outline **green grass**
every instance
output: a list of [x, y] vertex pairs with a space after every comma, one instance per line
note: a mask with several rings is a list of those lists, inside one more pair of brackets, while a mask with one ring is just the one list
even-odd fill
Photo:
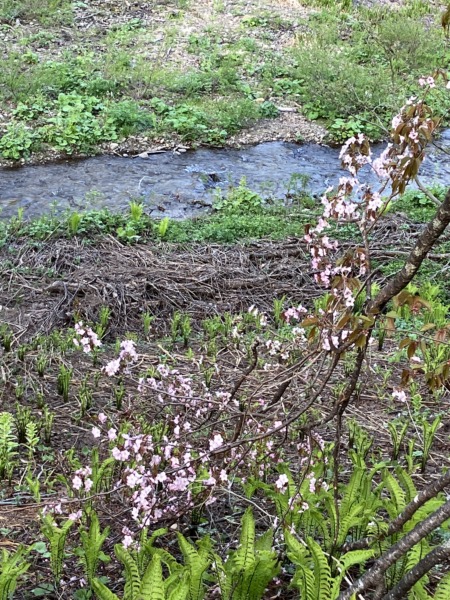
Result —
[[[7, 23], [20, 19], [20, 24], [12, 28], [7, 24], [8, 40], [0, 74], [0, 106], [8, 118], [1, 123], [0, 156], [15, 160], [49, 148], [69, 152], [95, 153], [101, 143], [125, 139], [131, 135], [141, 135], [151, 139], [171, 136], [190, 143], [222, 144], [232, 135], [262, 118], [277, 118], [276, 104], [298, 104], [309, 119], [321, 119], [329, 128], [332, 139], [338, 143], [361, 130], [374, 139], [382, 137], [393, 115], [409, 96], [418, 92], [417, 79], [438, 67], [449, 68], [450, 53], [439, 24], [439, 14], [431, 12], [433, 8], [420, 0], [411, 0], [401, 9], [353, 7], [347, 2], [314, 1], [301, 3], [315, 7], [309, 15], [290, 18], [265, 10], [248, 12], [233, 10], [238, 20], [232, 31], [221, 26], [222, 13], [220, 3], [212, 9], [217, 20], [205, 20], [205, 25], [185, 36], [183, 26], [189, 15], [189, 6], [170, 11], [160, 12], [164, 21], [155, 23], [134, 17], [125, 22], [113, 23], [100, 37], [96, 29], [76, 32], [61, 52], [59, 26], [71, 17], [71, 3], [66, 0], [0, 0], [0, 21]], [[69, 123], [60, 123], [58, 102], [61, 94], [72, 94], [81, 109], [71, 109]], [[449, 95], [434, 90], [428, 100], [437, 114], [447, 118], [450, 108]], [[26, 29], [31, 19], [40, 22], [40, 31]], [[290, 36], [290, 43], [279, 44], [280, 34]], [[172, 59], [172, 49], [180, 46], [179, 56]], [[100, 108], [92, 108], [91, 98], [97, 98]]]

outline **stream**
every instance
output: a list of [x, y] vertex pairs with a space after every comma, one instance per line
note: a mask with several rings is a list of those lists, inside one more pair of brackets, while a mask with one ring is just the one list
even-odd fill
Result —
[[[146, 212], [157, 218], [167, 216], [176, 220], [200, 214], [211, 208], [217, 189], [226, 190], [229, 185], [237, 185], [244, 176], [248, 187], [266, 197], [284, 198], [295, 182], [296, 189], [303, 189], [313, 195], [321, 195], [328, 186], [336, 184], [341, 176], [348, 174], [340, 168], [339, 149], [313, 144], [300, 145], [291, 143], [269, 142], [241, 149], [198, 149], [179, 154], [172, 152], [150, 155], [146, 158], [135, 158], [104, 156], [41, 165], [12, 168], [0, 168], [0, 218], [8, 218], [16, 214], [19, 208], [23, 208], [26, 219], [53, 211], [58, 212], [106, 208], [116, 211], [127, 209], [130, 200], [140, 198], [144, 203]], [[426, 184], [450, 185], [450, 160], [448, 155], [434, 148], [424, 161], [420, 173], [421, 181]], [[438, 145], [450, 151], [450, 129], [445, 129], [437, 141]], [[370, 168], [365, 167], [361, 172], [360, 180], [376, 183], [376, 178]], [[372, 146], [374, 155], [379, 155], [384, 147], [384, 143]]]

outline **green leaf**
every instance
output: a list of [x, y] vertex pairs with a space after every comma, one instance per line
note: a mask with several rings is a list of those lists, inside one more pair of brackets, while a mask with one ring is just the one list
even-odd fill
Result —
[[145, 572], [142, 581], [138, 597], [138, 600], [165, 600], [165, 595], [163, 578], [161, 562], [158, 556], [154, 555]]

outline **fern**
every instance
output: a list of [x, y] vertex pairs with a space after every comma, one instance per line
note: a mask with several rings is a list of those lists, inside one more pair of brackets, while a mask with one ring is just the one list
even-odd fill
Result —
[[114, 550], [117, 557], [124, 566], [125, 570], [125, 579], [124, 600], [137, 600], [140, 589], [141, 581], [137, 564], [131, 553], [120, 544], [116, 544]]
[[249, 567], [249, 565], [255, 563], [255, 524], [252, 511], [249, 507], [244, 514], [241, 522], [242, 528], [239, 543], [239, 547], [233, 557], [233, 566], [238, 571], [243, 571]]
[[141, 531], [139, 541], [139, 549], [133, 553], [133, 557], [134, 557], [138, 567], [140, 576], [142, 577], [153, 555], [152, 551], [155, 540], [159, 537], [167, 533], [167, 528], [161, 528], [152, 533], [152, 535], [148, 538], [148, 529], [144, 527]]
[[119, 597], [106, 587], [106, 585], [97, 579], [95, 577], [92, 582], [92, 589], [99, 600], [120, 600]]
[[158, 556], [156, 554], [149, 564], [143, 577], [138, 596], [139, 600], [165, 600], [166, 597], [165, 592], [163, 578], [161, 562]]
[[316, 591], [318, 600], [331, 600], [331, 570], [327, 560], [327, 557], [322, 549], [312, 538], [308, 538], [307, 542], [313, 562], [313, 570], [314, 574]]
[[82, 544], [83, 552], [81, 559], [85, 569], [87, 579], [90, 585], [91, 584], [96, 573], [98, 562], [102, 555], [101, 549], [104, 542], [109, 533], [109, 527], [106, 527], [101, 534], [99, 521], [96, 513], [93, 511], [91, 515], [91, 521], [89, 531], [81, 531], [80, 534]]
[[202, 600], [205, 594], [203, 579], [205, 571], [210, 565], [212, 561], [211, 552], [211, 543], [208, 536], [202, 539], [198, 550], [185, 539], [183, 535], [178, 534], [178, 541], [180, 549], [183, 555], [186, 567], [189, 573], [189, 600]]
[[6, 478], [10, 479], [12, 476], [12, 472], [14, 467], [17, 454], [16, 450], [18, 446], [17, 439], [13, 429], [14, 423], [14, 419], [12, 414], [8, 412], [0, 412], [0, 479]]
[[307, 538], [307, 546], [302, 545], [287, 529], [284, 534], [288, 557], [297, 568], [291, 584], [301, 590], [301, 600], [336, 600], [339, 595], [342, 581], [349, 569], [356, 565], [362, 564], [376, 554], [373, 550], [355, 551], [349, 552], [336, 561], [337, 569], [337, 575], [333, 578], [328, 560], [329, 556], [312, 538]]
[[62, 571], [65, 545], [67, 536], [70, 529], [75, 522], [69, 519], [64, 523], [62, 527], [58, 527], [54, 521], [51, 515], [45, 515], [41, 529], [43, 534], [48, 540], [50, 544], [50, 560], [53, 576], [56, 581], [59, 582], [62, 575]]
[[268, 583], [274, 578], [279, 571], [279, 566], [276, 555], [272, 550], [273, 533], [270, 529], [257, 540], [255, 538], [255, 523], [251, 509], [248, 509], [243, 516], [239, 547], [237, 551], [229, 553], [225, 565], [218, 556], [214, 555], [217, 577], [223, 600], [260, 600], [263, 596]]
[[0, 600], [9, 600], [13, 595], [16, 588], [18, 578], [26, 572], [30, 568], [30, 563], [26, 562], [25, 558], [30, 549], [20, 546], [12, 555], [7, 550], [3, 549], [0, 555]]
[[[146, 568], [141, 580], [139, 573], [137, 564], [131, 553], [120, 545], [116, 545], [115, 550], [116, 555], [125, 567], [125, 576], [126, 580], [123, 600], [187, 600], [189, 595], [189, 581], [187, 576], [187, 570], [172, 575], [165, 579], [163, 577], [161, 562], [159, 555], [155, 553]], [[92, 588], [94, 592], [99, 600], [119, 600], [119, 597], [110, 590], [100, 581], [96, 578], [92, 579]]]
[[448, 600], [450, 597], [450, 573], [447, 573], [441, 580], [438, 585], [435, 591], [434, 598], [433, 600]]

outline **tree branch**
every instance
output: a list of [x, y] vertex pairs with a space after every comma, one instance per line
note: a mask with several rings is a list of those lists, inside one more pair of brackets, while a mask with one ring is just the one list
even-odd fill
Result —
[[417, 543], [439, 526], [450, 517], [450, 502], [449, 500], [431, 515], [415, 527], [376, 560], [375, 564], [347, 589], [339, 595], [338, 600], [350, 600], [354, 594], [366, 590], [369, 586], [378, 584], [380, 578], [391, 565], [392, 565]]
[[448, 563], [450, 559], [450, 546], [443, 545], [435, 548], [430, 552], [405, 575], [394, 588], [393, 588], [384, 596], [382, 600], [401, 600], [407, 597], [407, 594], [412, 587], [427, 573], [438, 563]]
[[450, 221], [450, 189], [449, 189], [444, 200], [439, 207], [434, 218], [427, 224], [419, 236], [415, 245], [401, 270], [395, 275], [392, 278], [369, 305], [368, 309], [368, 313], [376, 314], [382, 310], [391, 299], [403, 290], [414, 277], [427, 255], [446, 228]]
[[386, 538], [400, 531], [404, 525], [412, 518], [416, 511], [420, 508], [429, 500], [435, 497], [446, 487], [450, 484], [450, 469], [430, 485], [420, 492], [390, 524], [386, 532], [374, 537], [366, 537], [351, 543], [344, 546], [345, 551], [368, 548], [375, 542], [382, 541]]

